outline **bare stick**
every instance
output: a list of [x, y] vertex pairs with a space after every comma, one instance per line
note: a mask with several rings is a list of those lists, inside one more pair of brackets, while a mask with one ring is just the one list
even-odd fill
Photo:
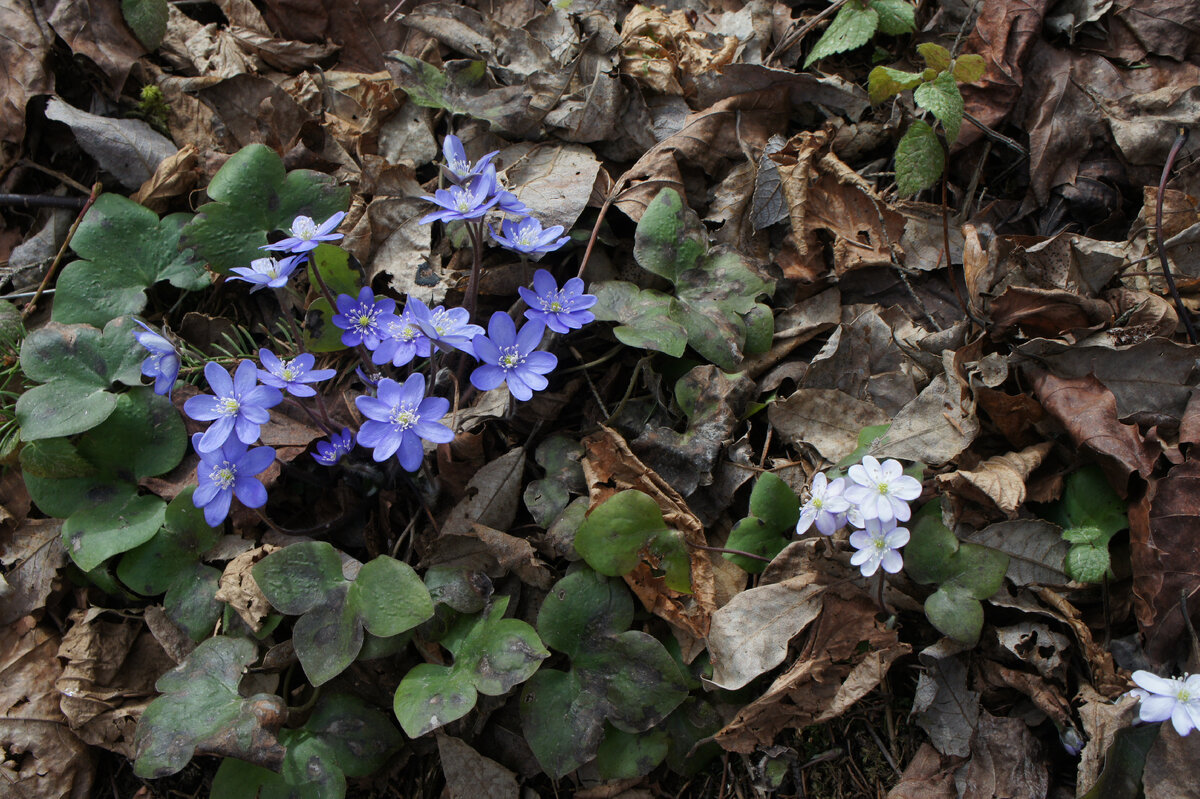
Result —
[[1181, 125], [1164, 166], [1158, 187], [1155, 215], [1155, 231], [1156, 243], [1163, 273], [1176, 308], [1184, 326], [1191, 344], [1197, 344], [1197, 334], [1189, 312], [1184, 305], [1178, 291], [1168, 263], [1162, 229], [1163, 204], [1167, 181], [1175, 160], [1187, 139], [1189, 130]]
[[26, 320], [35, 310], [38, 301], [52, 280], [64, 256], [65, 252], [83, 219], [102, 191], [102, 184], [98, 182], [93, 185], [90, 195], [77, 216], [55, 258], [51, 264], [32, 298], [22, 311], [22, 321]]

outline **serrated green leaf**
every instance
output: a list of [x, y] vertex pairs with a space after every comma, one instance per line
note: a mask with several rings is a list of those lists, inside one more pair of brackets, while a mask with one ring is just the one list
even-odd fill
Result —
[[1100, 582], [1108, 572], [1111, 564], [1106, 542], [1099, 546], [1091, 544], [1077, 544], [1069, 549], [1064, 560], [1064, 570], [1073, 580], [1083, 583], [1091, 583]]
[[807, 69], [812, 63], [825, 57], [857, 48], [867, 43], [878, 29], [880, 20], [879, 13], [872, 7], [863, 7], [855, 0], [842, 6], [834, 20], [818, 41], [804, 63], [803, 68]]
[[251, 144], [239, 150], [220, 169], [207, 187], [207, 193], [214, 201], [200, 207], [195, 217], [182, 230], [183, 246], [194, 247], [199, 257], [220, 273], [228, 275], [233, 268], [247, 266], [265, 253], [259, 248], [268, 243], [267, 236], [272, 231], [289, 229], [296, 216], [305, 215], [319, 223], [348, 207], [349, 187], [338, 187], [332, 177], [311, 170], [296, 170], [286, 174], [281, 159], [274, 151], [262, 144]]
[[946, 141], [952, 145], [958, 135], [964, 112], [964, 101], [952, 74], [947, 71], [939, 74], [934, 80], [918, 86], [914, 92], [914, 99], [918, 106], [930, 111], [943, 125], [946, 131]]
[[677, 319], [680, 315], [677, 300], [657, 290], [643, 290], [631, 283], [620, 281], [605, 281], [592, 284], [588, 290], [597, 297], [597, 303], [591, 309], [598, 320], [619, 322], [613, 332], [617, 339], [628, 346], [662, 352], [673, 357], [682, 357], [687, 345], [688, 331]]
[[687, 680], [663, 645], [646, 633], [626, 630], [632, 620], [632, 601], [625, 587], [586, 568], [563, 577], [552, 589], [538, 614], [538, 631], [546, 642], [571, 656], [571, 672], [542, 669], [524, 685], [520, 706], [525, 737], [543, 769], [553, 777], [561, 777], [595, 757], [606, 721], [624, 732], [644, 732], [659, 723], [687, 697]]
[[941, 144], [931, 126], [920, 120], [915, 120], [910, 125], [897, 147], [895, 158], [897, 187], [901, 196], [910, 196], [933, 185], [943, 173], [944, 165], [944, 154]]
[[915, 31], [915, 7], [904, 0], [870, 0], [869, 5], [878, 13], [878, 30], [882, 33], [889, 35], [897, 36]]
[[62, 539], [67, 552], [82, 570], [90, 571], [112, 556], [135, 548], [151, 539], [161, 527], [165, 518], [166, 503], [156, 495], [137, 496], [133, 486], [127, 486], [128, 493], [119, 493], [105, 502], [75, 511], [62, 525]]
[[182, 664], [160, 677], [155, 686], [163, 695], [149, 704], [139, 721], [134, 741], [136, 756], [134, 771], [138, 776], [149, 778], [168, 776], [181, 770], [196, 753], [242, 757], [273, 768], [280, 768], [285, 752], [275, 735], [287, 716], [286, 706], [279, 696], [259, 694], [246, 698], [239, 695], [238, 686], [246, 667], [257, 658], [255, 645], [246, 639], [217, 636], [201, 643]]
[[187, 214], [173, 214], [160, 220], [154, 212], [120, 195], [102, 194], [85, 216], [71, 241], [71, 248], [83, 259], [67, 265], [57, 280], [51, 319], [62, 324], [84, 323], [99, 327], [120, 316], [140, 313], [146, 305], [146, 290], [162, 280], [185, 290], [199, 290], [210, 286], [208, 274], [190, 249], [181, 250], [179, 244], [181, 230], [191, 217]]
[[959, 83], [968, 84], [975, 82], [982, 78], [986, 70], [986, 64], [984, 59], [981, 55], [973, 54], [964, 54], [955, 59], [953, 70], [954, 77]]
[[166, 34], [169, 14], [167, 0], [121, 0], [121, 11], [126, 23], [134, 33], [140, 43], [149, 51], [154, 51], [160, 46]]
[[916, 50], [925, 62], [927, 67], [936, 73], [940, 73], [948, 69], [951, 63], [951, 55], [948, 49], [941, 45], [931, 42], [917, 44]]
[[921, 73], [912, 73], [884, 66], [876, 66], [870, 72], [868, 78], [868, 92], [871, 103], [875, 104], [907, 90], [918, 86], [925, 80]]

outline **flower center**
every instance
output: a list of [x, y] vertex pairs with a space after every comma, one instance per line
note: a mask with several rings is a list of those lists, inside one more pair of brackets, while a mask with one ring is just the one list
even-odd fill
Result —
[[510, 347], [502, 350], [502, 353], [498, 361], [499, 366], [504, 369], [510, 370], [520, 365], [524, 361], [516, 347]]
[[413, 406], [405, 404], [394, 407], [389, 416], [389, 421], [403, 431], [411, 427], [418, 421], [418, 417]]
[[237, 415], [240, 409], [240, 404], [236, 397], [223, 397], [218, 400], [220, 414], [224, 416], [233, 416]]
[[431, 322], [436, 332], [440, 336], [444, 336], [449, 328], [450, 324], [446, 310], [441, 310], [434, 313], [432, 317]]
[[882, 495], [887, 495], [889, 490], [888, 483], [879, 483], [877, 486], [878, 492]]
[[811, 497], [811, 503], [812, 507], [818, 510], [822, 509], [823, 505], [823, 499], [817, 496]]
[[883, 550], [888, 548], [885, 538], [877, 538], [873, 540], [874, 547], [878, 550]]
[[1186, 702], [1190, 701], [1192, 697], [1190, 691], [1185, 687], [1180, 689], [1177, 695], [1177, 699], [1182, 702]]
[[518, 234], [517, 242], [519, 245], [528, 247], [533, 246], [536, 242], [535, 232], [529, 228], [525, 228]]
[[458, 195], [456, 199], [456, 209], [461, 213], [472, 211], [474, 204], [471, 197], [467, 193], [463, 192]]
[[298, 376], [297, 371], [292, 366], [290, 362], [287, 362], [281, 371], [280, 376], [285, 382], [293, 382]]
[[306, 241], [311, 239], [317, 232], [317, 228], [312, 219], [305, 217], [301, 217], [296, 219], [293, 225], [292, 232], [296, 237]]
[[224, 461], [219, 465], [214, 467], [210, 473], [209, 477], [217, 485], [220, 490], [227, 490], [233, 486], [236, 480], [236, 474], [237, 470], [235, 465], [228, 461]]
[[409, 324], [402, 328], [398, 337], [405, 342], [410, 342], [414, 340], [417, 334], [417, 331], [413, 325]]
[[469, 170], [469, 162], [462, 159], [454, 158], [449, 161], [448, 165], [451, 171], [460, 176], [465, 175]]
[[361, 330], [370, 330], [374, 325], [376, 316], [374, 310], [370, 311], [363, 309], [359, 313], [355, 321], [357, 327]]

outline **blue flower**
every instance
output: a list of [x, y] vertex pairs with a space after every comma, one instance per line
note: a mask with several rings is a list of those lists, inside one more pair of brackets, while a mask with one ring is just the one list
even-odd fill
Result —
[[543, 230], [540, 221], [531, 216], [526, 216], [516, 222], [505, 219], [502, 223], [502, 234], [492, 229], [493, 238], [501, 245], [516, 252], [526, 254], [546, 253], [557, 249], [569, 240], [569, 236], [560, 237], [564, 230], [563, 226], [553, 226]]
[[419, 468], [424, 456], [421, 439], [437, 443], [447, 443], [453, 440], [454, 434], [449, 428], [438, 422], [450, 410], [449, 400], [438, 397], [425, 398], [425, 376], [419, 373], [411, 375], [403, 384], [389, 378], [380, 379], [377, 390], [377, 397], [360, 396], [355, 399], [358, 409], [368, 420], [362, 425], [357, 438], [359, 444], [374, 450], [373, 457], [376, 462], [382, 462], [398, 452], [399, 463], [406, 470], [412, 472]]
[[437, 190], [434, 196], [425, 196], [421, 198], [434, 203], [442, 209], [426, 215], [419, 220], [420, 225], [436, 221], [470, 220], [481, 217], [500, 201], [501, 197], [496, 194], [497, 180], [494, 167], [490, 165], [483, 173], [470, 180], [466, 187], [456, 186]]
[[442, 305], [430, 310], [420, 299], [410, 298], [405, 310], [411, 310], [412, 316], [421, 332], [432, 342], [465, 352], [475, 357], [475, 353], [472, 344], [473, 339], [483, 334], [485, 329], [477, 325], [470, 324], [470, 313], [464, 308], [445, 309]]
[[461, 140], [453, 135], [447, 135], [443, 144], [443, 153], [445, 160], [445, 168], [450, 178], [456, 183], [461, 184], [485, 170], [499, 151], [494, 151], [481, 157], [477, 163], [472, 166], [467, 157]]
[[389, 298], [376, 299], [371, 287], [362, 287], [357, 300], [346, 294], [338, 295], [336, 302], [339, 313], [332, 316], [332, 323], [345, 331], [341, 337], [341, 342], [347, 346], [355, 346], [362, 342], [370, 350], [375, 350], [383, 339], [387, 337], [387, 329], [394, 322], [398, 320], [394, 313], [396, 305], [395, 301]]
[[191, 499], [196, 508], [203, 508], [206, 522], [212, 527], [219, 526], [228, 515], [232, 499], [235, 495], [246, 507], [261, 508], [267, 501], [266, 488], [254, 477], [269, 467], [275, 458], [276, 452], [272, 447], [260, 447], [247, 451], [247, 445], [233, 438], [214, 450], [208, 451], [201, 450], [202, 433], [195, 433], [192, 438], [193, 446], [200, 455], [201, 461], [197, 469], [198, 486]]
[[144, 329], [144, 332], [135, 331], [134, 335], [139, 344], [148, 350], [150, 354], [141, 364], [141, 373], [145, 376], [155, 378], [154, 393], [170, 397], [170, 395], [181, 368], [181, 360], [175, 349], [167, 339], [139, 320], [132, 320]]
[[300, 354], [296, 358], [283, 362], [266, 348], [259, 350], [260, 362], [266, 369], [259, 369], [257, 373], [260, 380], [264, 385], [285, 390], [290, 394], [297, 397], [310, 397], [315, 395], [315, 389], [305, 384], [318, 382], [333, 377], [337, 373], [335, 369], [312, 370], [316, 356], [306, 353]]
[[557, 358], [553, 354], [536, 350], [545, 329], [545, 324], [539, 320], [531, 320], [525, 323], [518, 334], [513, 320], [505, 313], [497, 311], [490, 319], [487, 336], [479, 336], [473, 341], [476, 357], [485, 363], [473, 371], [470, 377], [471, 383], [480, 391], [489, 391], [506, 382], [511, 395], [519, 400], [529, 400], [533, 392], [545, 389], [549, 381], [543, 376], [557, 367]]
[[252, 293], [264, 287], [279, 288], [285, 285], [297, 266], [304, 258], [299, 255], [293, 255], [277, 260], [268, 256], [252, 261], [250, 267], [235, 267], [231, 270], [238, 274], [229, 276], [229, 280], [242, 280], [256, 285], [249, 291]]
[[424, 307], [420, 300], [410, 298], [402, 315], [393, 322], [389, 323], [384, 331], [387, 335], [372, 354], [372, 363], [381, 364], [391, 361], [394, 366], [402, 366], [409, 363], [416, 357], [429, 357], [432, 351], [431, 342], [418, 326], [413, 311], [414, 305], [418, 303]]
[[333, 241], [343, 238], [343, 234], [333, 232], [346, 216], [345, 212], [338, 212], [318, 226], [311, 217], [297, 216], [294, 220], [290, 230], [291, 236], [273, 244], [263, 245], [260, 249], [289, 252], [295, 254], [303, 254], [314, 250], [320, 242]]
[[282, 395], [277, 388], [258, 385], [256, 369], [252, 361], [242, 360], [232, 378], [224, 369], [212, 362], [205, 364], [204, 375], [216, 396], [202, 395], [189, 398], [184, 405], [184, 412], [193, 420], [214, 422], [199, 438], [195, 449], [201, 454], [213, 452], [223, 446], [233, 433], [242, 444], [249, 445], [258, 439], [261, 425], [269, 420], [268, 409], [282, 402]]
[[339, 434], [331, 435], [329, 441], [319, 441], [316, 445], [317, 452], [313, 454], [314, 459], [321, 465], [332, 466], [338, 463], [342, 457], [353, 449], [354, 443], [351, 430], [346, 426]]
[[575, 277], [568, 280], [560, 291], [552, 275], [542, 268], [535, 272], [533, 282], [534, 290], [519, 286], [518, 291], [521, 297], [530, 307], [525, 313], [526, 318], [543, 322], [551, 330], [558, 333], [567, 333], [595, 320], [594, 314], [587, 310], [597, 302], [596, 296], [583, 293], [584, 285], [582, 279]]

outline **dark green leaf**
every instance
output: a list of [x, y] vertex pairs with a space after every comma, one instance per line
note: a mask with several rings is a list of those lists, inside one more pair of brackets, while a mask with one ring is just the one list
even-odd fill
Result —
[[882, 33], [895, 36], [901, 35], [915, 31], [915, 7], [904, 0], [870, 0], [869, 4], [878, 14], [878, 30]]
[[101, 504], [75, 511], [62, 525], [62, 539], [68, 553], [79, 567], [85, 571], [92, 570], [111, 556], [134, 549], [152, 538], [164, 523], [166, 504], [160, 497], [149, 495], [137, 496], [131, 485], [126, 493], [120, 493]]
[[945, 127], [947, 143], [953, 144], [958, 134], [962, 122], [964, 110], [964, 101], [952, 74], [948, 71], [939, 74], [934, 80], [918, 86], [914, 92], [914, 99], [918, 106], [930, 111]]
[[662, 730], [652, 730], [640, 733], [629, 733], [607, 725], [597, 752], [596, 763], [597, 772], [603, 780], [617, 780], [645, 776], [665, 759], [669, 745], [668, 734]]
[[825, 57], [857, 48], [868, 42], [877, 30], [880, 21], [879, 14], [873, 7], [863, 7], [857, 2], [847, 2], [839, 11], [835, 18], [818, 41], [803, 64], [805, 70], [813, 63]]
[[933, 185], [943, 173], [944, 163], [944, 152], [935, 132], [928, 124], [920, 120], [914, 120], [898, 144], [895, 157], [897, 188], [901, 196], [910, 196]]
[[141, 44], [149, 51], [154, 51], [160, 46], [166, 34], [168, 18], [168, 4], [166, 0], [122, 0], [121, 7], [123, 17]]
[[607, 281], [590, 285], [589, 291], [597, 297], [597, 304], [591, 309], [598, 320], [620, 322], [613, 332], [618, 340], [630, 347], [655, 350], [676, 357], [681, 357], [687, 347], [688, 331], [678, 320], [682, 315], [675, 298], [655, 290], [641, 289], [631, 283], [620, 281]]

